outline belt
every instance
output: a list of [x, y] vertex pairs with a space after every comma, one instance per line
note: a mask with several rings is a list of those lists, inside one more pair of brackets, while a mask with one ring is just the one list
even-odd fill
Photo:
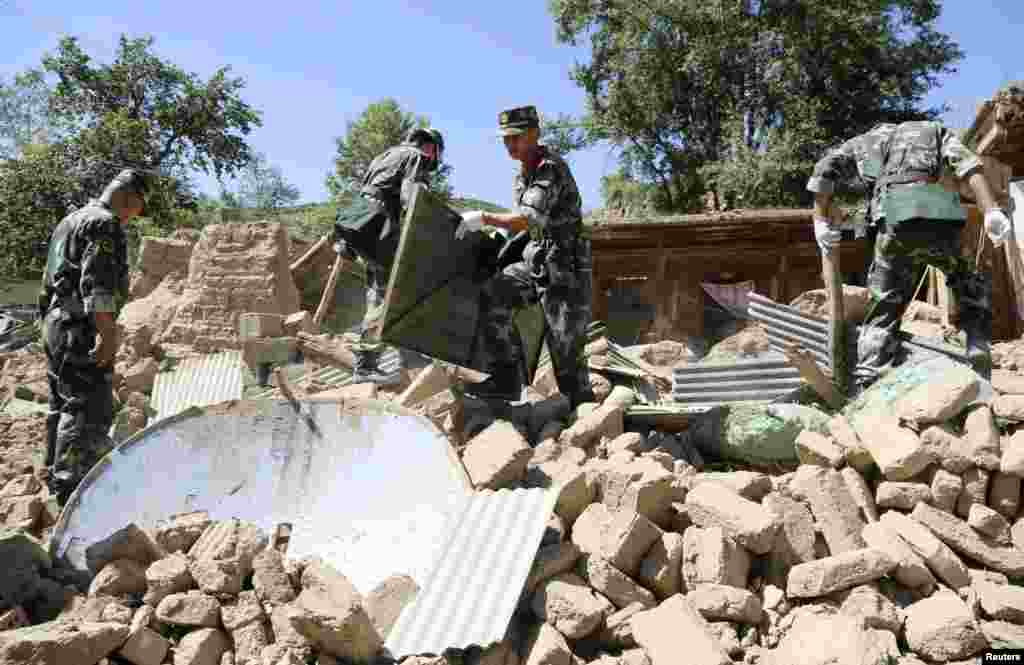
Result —
[[904, 173], [884, 176], [880, 179], [880, 185], [922, 183], [920, 182], [935, 183], [940, 180], [930, 173], [922, 172], [908, 172]]
[[552, 229], [548, 227], [536, 226], [531, 225], [528, 229], [528, 234], [531, 240], [538, 243], [548, 240], [558, 243], [566, 241], [571, 239], [574, 240], [579, 237], [580, 233], [576, 225], [565, 225]]

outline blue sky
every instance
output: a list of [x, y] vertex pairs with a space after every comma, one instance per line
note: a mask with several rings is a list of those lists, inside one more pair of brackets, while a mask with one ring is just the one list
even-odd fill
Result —
[[[0, 74], [8, 76], [38, 63], [43, 53], [54, 48], [60, 33], [79, 35], [92, 56], [109, 62], [119, 33], [156, 36], [155, 52], [204, 78], [224, 64], [249, 81], [243, 98], [264, 113], [264, 126], [251, 135], [251, 143], [301, 189], [304, 202], [325, 199], [324, 177], [332, 168], [334, 140], [369, 103], [392, 95], [405, 109], [428, 115], [447, 138], [446, 160], [456, 168], [452, 180], [457, 193], [508, 205], [514, 167], [493, 132], [499, 110], [532, 102], [545, 114], [580, 113], [585, 96], [568, 78], [572, 63], [586, 58], [587, 51], [556, 44], [554, 24], [544, 0], [514, 3], [399, 0], [344, 2], [297, 1], [291, 4], [185, 0], [131, 3], [96, 0], [88, 3], [50, 0], [0, 0]], [[1009, 79], [1024, 78], [1024, 66], [1015, 51], [1024, 25], [1024, 3], [1020, 0], [947, 0], [938, 28], [954, 37], [966, 54], [958, 74], [945, 78], [927, 101], [952, 105], [946, 121], [964, 127], [974, 118], [976, 105]], [[570, 159], [587, 208], [601, 207], [600, 178], [615, 171], [615, 156], [600, 148], [572, 155]]]

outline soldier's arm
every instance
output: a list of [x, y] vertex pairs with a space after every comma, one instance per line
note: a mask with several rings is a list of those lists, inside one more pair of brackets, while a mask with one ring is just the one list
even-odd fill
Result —
[[837, 183], [849, 182], [858, 176], [857, 161], [865, 156], [872, 141], [882, 141], [888, 138], [882, 135], [883, 129], [880, 128], [848, 140], [835, 149], [831, 150], [817, 162], [806, 188], [815, 194], [814, 213], [816, 217], [831, 219], [831, 204]]
[[117, 219], [87, 221], [80, 229], [81, 238], [85, 245], [81, 267], [80, 293], [83, 299], [84, 311], [95, 324], [98, 338], [96, 348], [97, 362], [101, 367], [112, 364], [117, 346], [115, 317], [117, 308], [116, 298], [121, 284], [121, 274], [123, 270], [116, 253]]
[[996, 197], [983, 169], [983, 165], [979, 157], [964, 145], [954, 132], [944, 128], [943, 133], [941, 151], [944, 163], [954, 174], [958, 180], [966, 181], [975, 195], [977, 203], [982, 209], [983, 215], [990, 210], [998, 207]]
[[426, 161], [418, 151], [404, 158], [401, 171], [402, 175], [402, 182], [400, 192], [400, 198], [403, 209], [408, 207], [408, 205], [411, 200], [415, 185], [418, 184], [429, 186], [429, 174], [426, 168]]
[[550, 224], [550, 217], [558, 200], [562, 187], [558, 172], [552, 163], [544, 162], [540, 166], [533, 183], [524, 191], [517, 210], [509, 213], [485, 213], [483, 219], [484, 224], [508, 229], [513, 232], [525, 230], [532, 226], [544, 228]]

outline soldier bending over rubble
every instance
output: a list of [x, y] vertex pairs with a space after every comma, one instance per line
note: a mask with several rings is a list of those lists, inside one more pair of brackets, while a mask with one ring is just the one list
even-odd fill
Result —
[[500, 134], [511, 157], [521, 162], [522, 167], [514, 182], [513, 193], [518, 207], [516, 212], [501, 214], [473, 211], [465, 214], [456, 235], [460, 237], [468, 230], [479, 231], [485, 224], [516, 232], [528, 230], [532, 239], [523, 252], [524, 261], [509, 266], [486, 283], [481, 296], [481, 322], [478, 329], [479, 348], [483, 349], [491, 377], [486, 381], [467, 387], [467, 394], [478, 397], [517, 400], [521, 394], [525, 376], [525, 356], [522, 340], [513, 321], [514, 311], [540, 301], [548, 326], [547, 340], [559, 390], [574, 406], [594, 399], [584, 358], [586, 331], [591, 319], [592, 277], [590, 240], [583, 235], [580, 195], [570, 169], [562, 158], [539, 142], [539, 119], [535, 107], [528, 106], [505, 111], [499, 115]]
[[47, 485], [62, 507], [84, 476], [113, 446], [108, 434], [113, 422], [113, 367], [119, 341], [116, 319], [128, 296], [129, 286], [125, 225], [144, 210], [147, 185], [140, 172], [126, 168], [109, 184], [101, 196], [65, 218], [58, 224], [51, 237], [39, 300], [40, 314], [43, 322], [42, 341], [47, 360], [50, 391], [46, 453]]
[[409, 201], [414, 183], [426, 184], [431, 173], [437, 169], [442, 160], [444, 145], [442, 134], [438, 130], [418, 128], [411, 131], [404, 142], [383, 152], [372, 161], [363, 179], [359, 194], [350, 205], [339, 210], [335, 224], [336, 250], [339, 255], [363, 258], [367, 273], [366, 310], [358, 340], [352, 346], [356, 360], [353, 383], [395, 384], [400, 380], [398, 372], [386, 376], [378, 365], [384, 346], [378, 342], [380, 321], [388, 282], [401, 235], [402, 213]]
[[976, 371], [987, 379], [991, 373], [990, 341], [992, 332], [991, 277], [978, 266], [972, 268], [961, 255], [960, 234], [967, 220], [958, 195], [939, 181], [950, 175], [969, 184], [984, 214], [984, 228], [996, 249], [1004, 243], [1010, 227], [1006, 215], [999, 209], [978, 157], [963, 145], [956, 135], [937, 122], [922, 121], [897, 124], [882, 124], [829, 152], [817, 163], [806, 188], [815, 193], [814, 226], [816, 239], [825, 254], [838, 245], [841, 233], [832, 222], [830, 207], [836, 182], [852, 182], [857, 175], [870, 189], [867, 220], [877, 234], [867, 283], [872, 301], [858, 340], [858, 362], [855, 372], [856, 389], [863, 390], [891, 366], [899, 348], [898, 330], [924, 265], [931, 263], [945, 272], [952, 297], [958, 300], [959, 326], [966, 332], [967, 353]]

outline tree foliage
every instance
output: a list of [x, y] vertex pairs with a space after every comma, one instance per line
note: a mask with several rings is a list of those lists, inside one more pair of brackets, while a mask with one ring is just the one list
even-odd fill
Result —
[[9, 84], [0, 80], [0, 159], [9, 159], [21, 154], [25, 147], [35, 143], [47, 143], [60, 137], [61, 129], [49, 112], [49, 104], [51, 89], [47, 83], [43, 72], [38, 69], [32, 69], [15, 76]]
[[[0, 268], [5, 274], [28, 275], [40, 271], [45, 258], [45, 246], [52, 228], [62, 217], [99, 194], [114, 175], [125, 166], [144, 168], [167, 177], [153, 177], [147, 204], [148, 222], [166, 230], [180, 223], [183, 212], [196, 207], [191, 174], [198, 170], [222, 176], [236, 173], [253, 159], [245, 137], [261, 123], [259, 114], [239, 97], [245, 81], [229, 76], [225, 67], [205, 81], [152, 54], [153, 38], [132, 39], [122, 36], [112, 64], [95, 64], [73, 38], [62, 38], [55, 53], [44, 56], [40, 74], [25, 74], [34, 91], [47, 96], [46, 126], [59, 128], [63, 133], [33, 138], [33, 142], [21, 145], [18, 155], [0, 163]], [[46, 83], [46, 74], [57, 81], [52, 88]]]
[[299, 189], [286, 180], [280, 168], [269, 163], [264, 154], [258, 154], [241, 170], [236, 198], [239, 207], [266, 209], [274, 209], [295, 204], [301, 196]]
[[935, 30], [942, 0], [853, 0], [843, 3], [808, 0], [722, 0], [710, 4], [678, 0], [550, 0], [561, 42], [577, 45], [590, 41], [590, 60], [575, 67], [572, 77], [587, 95], [589, 133], [608, 139], [620, 147], [623, 175], [658, 188], [658, 207], [682, 211], [700, 207], [703, 192], [733, 187], [732, 198], [752, 199], [735, 188], [748, 170], [765, 171], [781, 156], [780, 172], [762, 177], [785, 182], [786, 201], [798, 195], [790, 188], [814, 151], [866, 130], [878, 123], [937, 116], [941, 109], [922, 109], [923, 99], [941, 74], [950, 73], [962, 54], [949, 37]]
[[[326, 178], [327, 189], [335, 199], [357, 191], [372, 160], [387, 149], [401, 143], [412, 129], [419, 127], [431, 127], [428, 118], [404, 111], [395, 99], [388, 98], [369, 105], [355, 120], [348, 123], [345, 135], [336, 139], [335, 169]], [[447, 200], [452, 194], [449, 177], [453, 170], [449, 164], [442, 163], [431, 178], [430, 189]]]

